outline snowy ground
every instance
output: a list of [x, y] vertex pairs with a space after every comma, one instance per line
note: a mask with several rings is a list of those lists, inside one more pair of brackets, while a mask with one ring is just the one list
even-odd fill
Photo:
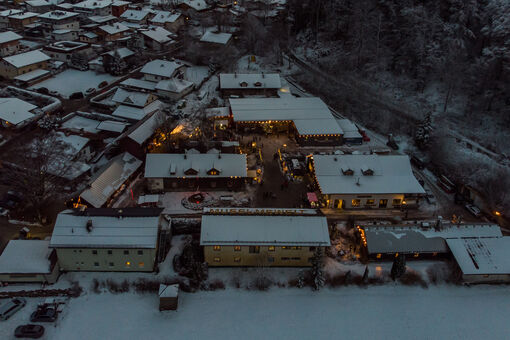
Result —
[[[183, 206], [182, 201], [198, 192], [168, 192], [160, 196], [158, 207], [159, 206], [165, 208], [163, 212], [165, 214], [195, 214], [200, 213], [200, 210], [189, 209]], [[252, 191], [247, 191], [240, 191], [236, 192], [226, 191], [219, 191], [205, 192], [205, 194], [209, 203], [205, 206], [221, 206], [220, 196], [232, 196], [234, 200], [227, 202], [231, 206], [244, 206], [248, 205], [248, 200], [251, 196]]]
[[70, 69], [58, 74], [51, 78], [37, 84], [28, 89], [37, 89], [43, 87], [47, 88], [50, 91], [56, 91], [64, 97], [68, 97], [73, 93], [81, 91], [84, 92], [90, 88], [96, 88], [103, 81], [111, 82], [117, 78], [105, 73], [97, 73], [94, 71], [81, 71], [73, 69]]
[[[425, 289], [414, 287], [390, 286], [364, 288], [351, 287], [313, 292], [308, 289], [273, 289], [268, 292], [238, 290], [229, 288], [225, 291], [201, 292], [194, 294], [180, 293], [178, 311], [159, 312], [157, 294], [122, 294], [101, 294], [87, 293], [79, 298], [71, 300], [60, 317], [56, 327], [47, 323], [45, 339], [152, 339], [156, 338], [197, 339], [232, 339], [241, 337], [249, 339], [259, 338], [282, 339], [328, 339], [335, 335], [341, 338], [368, 339], [430, 339], [437, 338], [460, 339], [508, 339], [507, 315], [510, 311], [510, 288], [505, 286], [481, 286], [468, 288], [464, 287], [442, 286]], [[28, 305], [0, 327], [0, 338], [11, 339], [16, 325], [27, 322], [37, 299], [29, 299]]]

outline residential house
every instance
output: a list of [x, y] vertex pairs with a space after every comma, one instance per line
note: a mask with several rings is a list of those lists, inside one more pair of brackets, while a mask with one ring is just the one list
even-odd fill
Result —
[[31, 51], [3, 58], [0, 63], [0, 75], [4, 77], [9, 79], [13, 79], [18, 76], [38, 70], [43, 69], [43, 70], [47, 69], [47, 63], [51, 58], [45, 54], [38, 50]]
[[151, 12], [143, 10], [137, 10], [127, 9], [121, 16], [120, 14], [120, 19], [121, 19], [127, 22], [136, 24], [143, 25], [147, 24], [149, 19], [152, 15]]
[[108, 0], [86, 0], [81, 2], [80, 2], [73, 5], [73, 10], [74, 12], [82, 14], [82, 16], [90, 16], [94, 15], [101, 16], [112, 15], [112, 1]]
[[280, 75], [278, 73], [270, 74], [261, 73], [255, 74], [241, 74], [235, 73], [231, 74], [221, 73], [219, 77], [220, 83], [220, 91], [223, 97], [229, 97], [232, 95], [238, 96], [261, 95], [276, 97], [278, 96], [278, 92], [281, 87]]
[[26, 28], [36, 22], [38, 19], [39, 14], [38, 13], [28, 12], [19, 12], [21, 13], [14, 14], [9, 16], [9, 26], [14, 29], [21, 30], [25, 29]]
[[61, 271], [79, 271], [150, 272], [154, 270], [157, 253], [159, 231], [163, 223], [167, 223], [160, 215], [162, 209], [154, 208], [93, 209], [83, 209], [65, 210], [58, 215], [50, 242], [50, 247], [56, 251]]
[[37, 106], [30, 103], [24, 101], [18, 98], [14, 98], [0, 98], [0, 118], [3, 127], [12, 127], [16, 128], [24, 126], [34, 119], [37, 113], [36, 111], [38, 108]]
[[220, 154], [210, 153], [160, 154], [152, 153], [146, 155], [145, 174], [149, 191], [154, 192], [158, 192], [169, 191], [178, 189], [194, 191], [198, 188], [223, 189], [240, 189], [244, 187], [245, 180], [247, 176], [246, 154]]
[[120, 141], [120, 146], [122, 150], [126, 151], [140, 159], [144, 159], [147, 152], [147, 147], [151, 140], [151, 136], [153, 136], [157, 128], [166, 120], [166, 114], [162, 111], [157, 111], [152, 114], [144, 118], [132, 126]]
[[178, 12], [158, 11], [153, 18], [149, 20], [150, 24], [157, 26], [160, 26], [175, 33], [184, 25], [185, 21], [184, 16]]
[[191, 92], [194, 87], [194, 83], [183, 79], [173, 78], [172, 79], [162, 80], [156, 84], [155, 89], [159, 97], [164, 98], [171, 100], [177, 100], [185, 96]]
[[127, 10], [130, 3], [131, 2], [119, 0], [113, 0], [112, 3], [111, 7], [112, 9], [112, 15], [113, 15], [118, 18], [119, 17]]
[[157, 82], [164, 80], [170, 79], [176, 77], [184, 71], [185, 65], [178, 61], [170, 61], [158, 59], [149, 62], [146, 64], [144, 66], [140, 71], [144, 76], [145, 80]]
[[11, 31], [6, 31], [8, 32], [1, 32], [0, 35], [0, 56], [3, 57], [11, 55], [16, 53], [19, 52], [20, 47], [20, 43], [19, 42], [23, 37], [18, 34]]
[[85, 32], [79, 34], [79, 41], [91, 44], [95, 44], [99, 42], [99, 37], [96, 33], [92, 32]]
[[230, 33], [218, 32], [208, 31], [200, 38], [200, 43], [204, 46], [211, 49], [216, 49], [225, 47], [229, 45], [232, 39], [232, 34]]
[[112, 115], [133, 121], [137, 121], [141, 120], [145, 117], [150, 115], [157, 111], [161, 108], [161, 103], [153, 93], [128, 91], [119, 87], [110, 101], [114, 102], [117, 106]]
[[126, 26], [122, 24], [118, 23], [114, 23], [116, 24], [108, 25], [104, 25], [99, 27], [97, 33], [97, 34], [101, 36], [103, 41], [115, 41], [126, 37], [129, 33], [130, 29]]
[[22, 10], [16, 9], [8, 9], [6, 10], [0, 11], [0, 28], [8, 28], [10, 24], [9, 17], [12, 15], [19, 14], [23, 12]]
[[45, 0], [27, 0], [26, 2], [25, 0], [26, 8], [29, 12], [39, 13], [43, 13], [47, 12], [51, 10], [52, 4]]
[[323, 254], [326, 247], [331, 245], [326, 217], [320, 215], [315, 209], [238, 208], [205, 208], [201, 225], [200, 244], [203, 248], [205, 261], [210, 267], [229, 266], [276, 267], [304, 267], [311, 266], [317, 250], [321, 248]]
[[88, 43], [69, 41], [60, 41], [48, 45], [43, 48], [43, 52], [48, 55], [54, 60], [65, 62], [69, 64], [71, 63], [72, 55], [75, 54], [79, 54], [83, 55], [86, 60], [89, 60], [91, 55], [94, 53], [91, 47]]
[[68, 40], [74, 40], [78, 39], [78, 32], [80, 28], [78, 17], [80, 15], [77, 13], [69, 12], [58, 10], [54, 10], [56, 11], [47, 12], [38, 16], [42, 24], [42, 28], [45, 36], [57, 41]]
[[171, 45], [175, 44], [175, 41], [173, 39], [176, 35], [161, 27], [150, 27], [152, 28], [138, 30], [138, 32], [143, 39], [144, 43], [144, 46], [154, 51], [161, 51], [168, 50]]
[[408, 156], [402, 155], [313, 155], [309, 164], [319, 189], [320, 200], [326, 208], [339, 209], [404, 209], [418, 205], [420, 195], [425, 195], [425, 191], [414, 176]]

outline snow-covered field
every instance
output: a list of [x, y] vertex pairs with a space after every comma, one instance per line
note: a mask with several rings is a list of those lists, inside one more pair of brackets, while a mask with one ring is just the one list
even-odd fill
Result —
[[[64, 311], [55, 328], [51, 323], [46, 325], [46, 339], [211, 339], [258, 338], [281, 339], [327, 339], [331, 338], [356, 339], [508, 339], [508, 314], [510, 310], [510, 288], [505, 286], [486, 286], [470, 287], [439, 286], [427, 289], [389, 285], [367, 288], [350, 287], [314, 292], [307, 288], [299, 289], [273, 289], [267, 292], [239, 290], [231, 288], [221, 291], [180, 294], [178, 311], [159, 312], [157, 294], [122, 294], [100, 294], [88, 293], [71, 301]], [[0, 338], [11, 339], [16, 325], [28, 321], [29, 313], [35, 305], [34, 299], [30, 299], [29, 305], [0, 327]]]
[[29, 88], [30, 89], [37, 89], [43, 87], [47, 88], [50, 91], [56, 91], [64, 97], [68, 97], [73, 93], [81, 91], [84, 92], [90, 88], [96, 88], [103, 81], [111, 82], [117, 78], [105, 73], [97, 73], [94, 71], [81, 71], [73, 69], [69, 69], [56, 75]]

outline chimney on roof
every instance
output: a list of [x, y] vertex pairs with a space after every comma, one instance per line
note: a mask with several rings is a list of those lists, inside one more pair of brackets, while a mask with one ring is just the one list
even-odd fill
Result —
[[358, 176], [357, 179], [356, 185], [359, 186], [360, 186], [360, 179]]
[[187, 159], [187, 156], [185, 152], [184, 157], [184, 159]]
[[218, 159], [221, 159], [221, 153], [218, 153]]
[[262, 78], [265, 78], [264, 72], [262, 72]]
[[234, 78], [237, 78], [237, 72], [234, 72]]
[[89, 233], [92, 231], [93, 227], [93, 223], [91, 219], [90, 219], [87, 221], [86, 228]]

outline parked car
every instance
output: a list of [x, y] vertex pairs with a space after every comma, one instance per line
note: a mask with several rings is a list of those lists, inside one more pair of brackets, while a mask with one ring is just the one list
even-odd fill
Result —
[[30, 321], [33, 322], [54, 322], [57, 318], [57, 312], [55, 308], [45, 307], [41, 308], [39, 308], [34, 312], [31, 314]]
[[468, 210], [472, 215], [476, 217], [480, 217], [481, 216], [481, 212], [479, 208], [476, 206], [472, 204], [466, 204], [465, 206], [466, 210]]
[[44, 333], [44, 327], [40, 325], [28, 324], [27, 325], [23, 325], [19, 326], [15, 329], [15, 334], [13, 335], [17, 338], [40, 338]]
[[0, 217], [7, 217], [9, 213], [9, 210], [4, 208], [0, 207]]
[[99, 83], [98, 88], [102, 88], [107, 86], [108, 84], [108, 82], [106, 81], [101, 81], [103, 82]]
[[0, 320], [6, 320], [8, 319], [14, 314], [26, 305], [26, 300], [23, 298], [13, 298], [0, 306]]
[[96, 92], [96, 89], [94, 88], [88, 88], [85, 92], [86, 95], [90, 95]]
[[418, 157], [414, 155], [411, 155], [411, 160], [410, 158], [411, 163], [417, 167], [418, 169], [423, 170], [425, 168], [426, 164], [423, 160]]

